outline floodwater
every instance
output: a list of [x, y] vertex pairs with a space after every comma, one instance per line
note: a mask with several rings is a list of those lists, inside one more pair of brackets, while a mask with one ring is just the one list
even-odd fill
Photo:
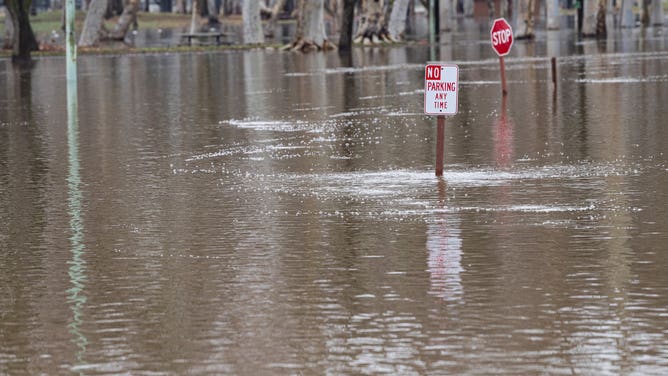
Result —
[[[487, 41], [487, 24], [472, 32], [456, 34], [436, 49], [438, 59], [460, 64], [459, 114], [446, 120], [444, 179], [434, 177], [436, 119], [422, 115], [424, 65], [432, 51], [422, 43], [393, 48], [356, 49], [350, 60], [333, 53], [301, 54], [261, 50], [190, 54], [87, 56], [79, 58], [78, 118], [67, 118], [64, 58], [41, 58], [30, 71], [15, 71], [6, 59], [0, 66], [0, 374], [120, 374], [355, 375], [530, 374], [665, 375], [668, 371], [668, 39], [660, 30], [617, 32], [604, 42], [575, 40], [568, 32], [539, 34], [535, 42], [517, 41], [506, 61], [509, 96], [501, 100], [497, 61]], [[558, 88], [552, 89], [549, 56], [558, 56]]]

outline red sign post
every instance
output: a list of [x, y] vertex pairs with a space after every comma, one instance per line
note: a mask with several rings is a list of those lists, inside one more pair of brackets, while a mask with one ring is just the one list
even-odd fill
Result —
[[503, 95], [507, 94], [505, 75], [505, 71], [504, 56], [509, 53], [514, 41], [512, 28], [508, 22], [503, 18], [499, 18], [494, 21], [490, 31], [491, 42], [493, 48], [499, 57], [502, 88]]

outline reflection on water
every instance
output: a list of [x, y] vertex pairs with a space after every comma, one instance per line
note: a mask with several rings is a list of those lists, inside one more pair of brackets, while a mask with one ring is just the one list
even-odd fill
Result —
[[[0, 374], [53, 374], [68, 370], [89, 374], [534, 374], [665, 374], [668, 367], [666, 222], [668, 218], [668, 138], [666, 134], [665, 35], [604, 46], [538, 34], [535, 42], [517, 42], [517, 51], [507, 61], [509, 92], [506, 102], [499, 96], [498, 63], [488, 45], [488, 26], [464, 31], [438, 52], [460, 62], [460, 113], [446, 122], [445, 169], [443, 180], [433, 177], [435, 120], [422, 115], [423, 65], [431, 53], [425, 45], [359, 49], [343, 60], [336, 54], [305, 55], [268, 51], [133, 56], [89, 56], [79, 59], [78, 117], [67, 115], [62, 59], [41, 59], [27, 77], [0, 63], [0, 158]], [[547, 51], [559, 54], [559, 91], [553, 91]], [[581, 51], [606, 52], [599, 56], [581, 56]]]
[[68, 174], [67, 180], [68, 186], [68, 208], [70, 231], [71, 258], [68, 262], [69, 267], [68, 272], [72, 286], [67, 290], [67, 297], [72, 313], [72, 318], [68, 326], [73, 337], [73, 341], [78, 348], [75, 357], [78, 365], [83, 364], [88, 341], [82, 331], [83, 317], [83, 308], [87, 299], [84, 293], [86, 279], [86, 264], [84, 258], [85, 251], [84, 240], [84, 229], [82, 215], [82, 199], [79, 154], [79, 144], [77, 83], [76, 79], [68, 80], [67, 87], [67, 126]]
[[427, 233], [427, 248], [429, 252], [428, 265], [431, 283], [431, 293], [448, 301], [464, 303], [461, 281], [461, 274], [464, 270], [461, 265], [462, 255], [462, 245], [460, 223], [456, 213], [452, 212], [448, 213], [445, 209], [445, 181], [439, 179], [438, 186], [440, 212], [431, 224], [429, 222]]
[[508, 118], [507, 109], [507, 96], [502, 96], [501, 102], [502, 102], [499, 116], [495, 123], [494, 147], [495, 153], [495, 158], [496, 164], [500, 167], [509, 167], [514, 159], [513, 146], [513, 128], [514, 126], [512, 120]]

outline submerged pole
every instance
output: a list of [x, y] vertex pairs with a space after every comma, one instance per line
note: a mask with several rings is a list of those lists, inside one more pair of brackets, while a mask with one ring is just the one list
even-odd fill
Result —
[[76, 74], [76, 62], [77, 54], [76, 47], [75, 22], [75, 0], [66, 0], [66, 44], [66, 77], [68, 85], [68, 94], [70, 89], [70, 85], [74, 85], [75, 90], [76, 88], [77, 79]]
[[437, 118], [437, 136], [436, 151], [436, 155], [435, 176], [439, 177], [443, 176], [444, 164], [445, 123], [445, 116], [439, 115]]
[[556, 57], [552, 57], [551, 60], [551, 64], [552, 80], [554, 87], [555, 91], [557, 87], [557, 81], [556, 62]]
[[501, 56], [499, 57], [500, 69], [501, 80], [502, 92], [503, 96], [507, 95], [508, 94], [506, 85], [505, 66], [504, 58], [505, 57]]

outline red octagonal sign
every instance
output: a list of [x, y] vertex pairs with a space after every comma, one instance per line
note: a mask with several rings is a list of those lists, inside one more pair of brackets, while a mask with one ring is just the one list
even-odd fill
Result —
[[513, 36], [512, 29], [508, 22], [503, 18], [498, 19], [494, 20], [490, 33], [491, 38], [492, 46], [496, 52], [500, 56], [504, 56], [509, 53], [513, 43]]

